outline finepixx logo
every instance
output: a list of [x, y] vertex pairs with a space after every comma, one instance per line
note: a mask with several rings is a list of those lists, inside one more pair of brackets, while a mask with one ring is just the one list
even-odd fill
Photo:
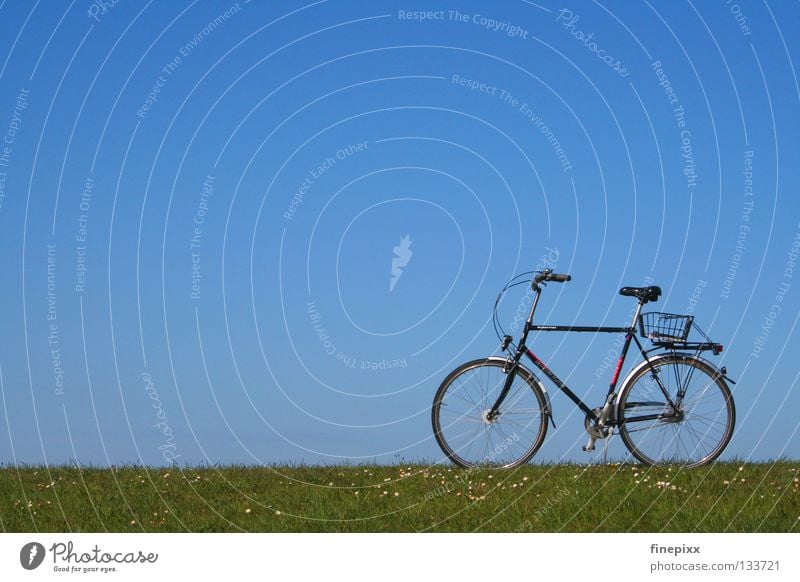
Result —
[[24, 545], [20, 552], [20, 562], [23, 568], [27, 570], [33, 570], [40, 566], [45, 557], [45, 549], [43, 545], [37, 542], [31, 542]]
[[392, 292], [403, 273], [403, 269], [408, 265], [411, 259], [413, 252], [410, 247], [413, 241], [411, 240], [409, 234], [401, 238], [399, 245], [393, 248], [394, 255], [392, 259], [391, 278], [390, 277], [389, 290]]

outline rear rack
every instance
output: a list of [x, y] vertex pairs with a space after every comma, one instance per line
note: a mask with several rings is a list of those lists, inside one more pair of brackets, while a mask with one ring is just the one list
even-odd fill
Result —
[[[694, 321], [694, 317], [690, 315], [684, 315], [654, 312], [640, 314], [639, 321], [640, 334], [651, 341], [655, 348], [662, 348], [674, 351], [691, 351], [697, 353], [704, 351], [711, 351], [715, 356], [723, 351], [723, 345], [712, 341]], [[687, 341], [692, 328], [700, 335], [704, 341]]]
[[695, 352], [710, 351], [715, 355], [720, 354], [723, 350], [723, 345], [718, 343], [710, 342], [682, 342], [660, 341], [650, 341], [656, 348], [664, 348], [673, 351], [691, 351]]

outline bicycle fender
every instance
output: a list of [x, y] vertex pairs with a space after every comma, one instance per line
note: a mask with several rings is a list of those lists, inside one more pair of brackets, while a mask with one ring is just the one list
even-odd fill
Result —
[[[727, 375], [706, 359], [699, 356], [693, 356], [680, 354], [664, 353], [648, 360], [643, 360], [632, 369], [625, 377], [621, 385], [622, 387], [618, 395], [625, 389], [630, 380], [644, 368], [665, 358], [682, 357], [689, 360], [694, 360], [707, 367], [717, 379], [728, 380]], [[619, 399], [617, 396], [615, 406], [615, 418], [620, 418]]]

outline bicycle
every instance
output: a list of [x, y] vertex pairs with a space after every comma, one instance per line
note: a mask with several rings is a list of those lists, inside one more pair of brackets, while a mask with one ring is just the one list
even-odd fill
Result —
[[[735, 421], [735, 408], [726, 367], [717, 368], [699, 354], [709, 351], [716, 356], [723, 352], [723, 345], [713, 342], [694, 322], [694, 316], [654, 312], [642, 313], [643, 306], [661, 297], [661, 289], [656, 286], [622, 288], [619, 294], [639, 299], [633, 319], [627, 327], [533, 325], [533, 318], [544, 286], [547, 282], [560, 283], [570, 281], [572, 277], [546, 270], [522, 273], [511, 279], [497, 297], [493, 313], [494, 327], [506, 356], [492, 356], [468, 362], [456, 368], [444, 379], [434, 398], [432, 412], [433, 431], [438, 444], [450, 460], [461, 467], [511, 468], [528, 462], [543, 444], [549, 422], [555, 428], [549, 394], [540, 379], [519, 361], [525, 356], [585, 414], [584, 427], [590, 437], [584, 451], [594, 451], [596, 442], [618, 432], [630, 453], [644, 465], [676, 464], [692, 467], [708, 464], [721, 454], [731, 439]], [[625, 338], [604, 403], [599, 408], [589, 408], [526, 344], [530, 331], [625, 333]], [[497, 316], [498, 305], [505, 292], [512, 287], [527, 283], [529, 275], [534, 296], [518, 342], [505, 334]], [[626, 376], [618, 394], [616, 388], [631, 342], [636, 343], [643, 358]], [[653, 343], [647, 350], [637, 338], [637, 322], [640, 335]], [[688, 341], [692, 328], [700, 334], [701, 341]]]

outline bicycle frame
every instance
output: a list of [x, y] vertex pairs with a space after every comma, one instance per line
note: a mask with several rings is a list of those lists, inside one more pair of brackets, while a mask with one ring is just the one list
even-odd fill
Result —
[[[488, 413], [490, 419], [499, 414], [499, 408], [507, 395], [513, 381], [512, 371], [518, 364], [523, 355], [527, 356], [535, 366], [591, 419], [600, 426], [619, 426], [620, 421], [608, 418], [616, 396], [616, 389], [622, 368], [632, 341], [636, 343], [645, 361], [650, 362], [646, 351], [636, 336], [636, 324], [644, 303], [639, 302], [630, 325], [625, 327], [544, 325], [533, 325], [533, 319], [541, 293], [541, 286], [534, 284], [535, 295], [514, 355], [509, 361], [508, 377], [497, 400]], [[532, 331], [581, 332], [600, 333], [626, 333], [625, 340], [600, 415], [588, 406], [526, 345], [528, 334]], [[624, 422], [655, 420], [670, 416], [670, 414], [653, 414], [627, 418]], [[676, 408], [669, 395], [658, 380], [658, 385], [673, 410]]]

